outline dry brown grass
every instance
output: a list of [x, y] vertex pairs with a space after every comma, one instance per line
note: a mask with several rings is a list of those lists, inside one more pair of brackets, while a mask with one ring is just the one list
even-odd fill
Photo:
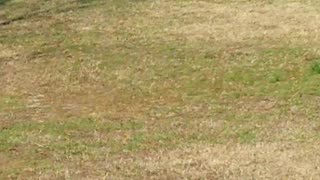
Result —
[[[85, 8], [39, 15], [15, 22], [0, 28], [0, 178], [81, 179], [319, 179], [319, 119], [319, 75], [310, 73], [310, 63], [319, 60], [318, 46], [320, 23], [319, 5], [314, 1], [240, 1], [178, 1], [172, 0], [135, 2], [111, 0], [100, 7], [94, 4]], [[17, 12], [10, 14], [17, 2], [12, 2], [5, 5], [6, 10], [0, 9], [1, 16], [15, 16]], [[34, 0], [33, 4], [37, 10], [43, 6], [54, 6], [56, 2], [39, 4]], [[26, 5], [19, 13], [30, 10]]]
[[288, 42], [294, 42], [301, 41], [301, 38], [314, 38], [315, 42], [319, 38], [317, 34], [319, 27], [319, 11], [317, 7], [313, 7], [302, 2], [273, 4], [265, 3], [238, 3], [218, 4], [200, 1], [172, 2], [169, 1], [165, 3], [161, 3], [149, 11], [151, 17], [158, 19], [167, 20], [165, 31], [170, 34], [181, 35], [192, 41], [197, 40], [201, 41], [212, 40], [221, 42], [226, 41], [239, 42], [257, 40], [274, 40], [274, 41], [287, 39]]
[[255, 145], [245, 145], [235, 144], [210, 146], [204, 145], [193, 145], [172, 151], [157, 153], [146, 157], [141, 160], [135, 160], [140, 167], [146, 172], [150, 173], [151, 177], [165, 177], [167, 173], [173, 176], [169, 178], [180, 178], [187, 177], [191, 179], [317, 179], [320, 175], [318, 171], [319, 167], [319, 157], [318, 148], [319, 144], [315, 143], [310, 144], [283, 142], [281, 143], [258, 143]]

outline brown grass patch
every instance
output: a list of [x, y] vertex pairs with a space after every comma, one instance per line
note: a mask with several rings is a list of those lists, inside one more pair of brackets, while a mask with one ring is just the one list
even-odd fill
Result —
[[320, 26], [320, 17], [316, 8], [302, 3], [269, 4], [257, 3], [232, 3], [220, 4], [205, 2], [191, 1], [193, 2], [165, 3], [159, 3], [157, 9], [149, 11], [151, 17], [156, 19], [160, 18], [167, 21], [165, 31], [170, 34], [185, 36], [188, 40], [203, 40], [226, 41], [240, 42], [255, 39], [269, 39], [276, 40], [288, 38], [288, 41], [295, 41], [297, 38], [306, 37], [318, 38], [317, 33]]
[[141, 169], [146, 176], [157, 179], [166, 177], [177, 178], [187, 177], [191, 179], [244, 179], [248, 178], [253, 179], [267, 179], [271, 178], [282, 179], [311, 179], [320, 177], [319, 168], [320, 159], [318, 150], [319, 144], [301, 144], [284, 142], [282, 143], [270, 143], [272, 144], [259, 143], [255, 145], [243, 145], [235, 144], [210, 146], [204, 145], [196, 145], [167, 152], [162, 152], [150, 155], [140, 159], [133, 160]]

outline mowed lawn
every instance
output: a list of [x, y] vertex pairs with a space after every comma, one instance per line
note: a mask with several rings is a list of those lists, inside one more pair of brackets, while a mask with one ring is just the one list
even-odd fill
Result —
[[0, 22], [11, 21], [0, 26], [0, 179], [202, 179], [320, 179], [320, 3], [316, 0], [115, 0], [0, 0]]

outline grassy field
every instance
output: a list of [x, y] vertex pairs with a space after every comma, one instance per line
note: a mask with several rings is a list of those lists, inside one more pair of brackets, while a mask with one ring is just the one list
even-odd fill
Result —
[[0, 0], [0, 22], [8, 22], [0, 26], [0, 179], [320, 179], [320, 3], [316, 0], [140, 0]]

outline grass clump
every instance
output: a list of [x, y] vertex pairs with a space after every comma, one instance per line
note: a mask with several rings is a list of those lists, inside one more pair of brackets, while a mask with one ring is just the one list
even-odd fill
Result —
[[316, 61], [311, 64], [311, 70], [313, 74], [320, 74], [320, 60]]

